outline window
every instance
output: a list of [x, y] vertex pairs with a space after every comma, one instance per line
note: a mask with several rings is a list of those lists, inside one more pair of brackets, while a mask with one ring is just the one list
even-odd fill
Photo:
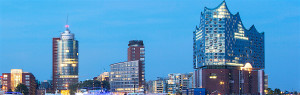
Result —
[[140, 48], [140, 51], [145, 51], [145, 49], [144, 48]]
[[144, 58], [140, 58], [140, 61], [144, 61], [145, 59]]

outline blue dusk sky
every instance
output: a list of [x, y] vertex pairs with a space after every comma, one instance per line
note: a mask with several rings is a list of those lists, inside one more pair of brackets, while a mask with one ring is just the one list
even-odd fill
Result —
[[[196, 25], [199, 25], [200, 18], [200, 14], [204, 9], [204, 7], [213, 8], [220, 4], [224, 0], [104, 0], [84, 0], [80, 1], [74, 0], [67, 1], [61, 0], [0, 0], [0, 73], [10, 72], [10, 69], [23, 69], [24, 71], [33, 73], [39, 81], [51, 79], [52, 71], [52, 37], [59, 37], [61, 32], [65, 31], [66, 18], [69, 14], [69, 23], [71, 32], [75, 34], [75, 38], [79, 41], [79, 74], [80, 80], [90, 79], [105, 71], [109, 71], [109, 64], [125, 61], [127, 60], [127, 45], [129, 40], [143, 40], [145, 45], [146, 53], [146, 80], [152, 80], [158, 77], [164, 77], [171, 73], [187, 73], [193, 71], [193, 40], [192, 36]], [[244, 25], [248, 28], [254, 24], [259, 32], [265, 32], [265, 70], [269, 77], [269, 87], [284, 90], [295, 90], [300, 91], [300, 56], [300, 0], [228, 0], [227, 5], [233, 14], [239, 12]]]

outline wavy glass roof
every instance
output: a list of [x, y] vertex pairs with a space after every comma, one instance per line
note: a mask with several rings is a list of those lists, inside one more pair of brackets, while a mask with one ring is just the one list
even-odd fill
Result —
[[[213, 11], [218, 11], [221, 13], [217, 15], [219, 15], [219, 16], [215, 18], [227, 18], [229, 17], [236, 18], [240, 21], [242, 22], [242, 21], [241, 19], [238, 11], [236, 14], [232, 14], [228, 8], [226, 2], [224, 1], [216, 7], [214, 8], [209, 8], [205, 7], [204, 10], [204, 11], [208, 10]], [[249, 29], [246, 29], [242, 23], [241, 22], [242, 27], [246, 30], [249, 31], [253, 29], [257, 31], [257, 30], [253, 24]], [[201, 15], [204, 15], [202, 12]]]

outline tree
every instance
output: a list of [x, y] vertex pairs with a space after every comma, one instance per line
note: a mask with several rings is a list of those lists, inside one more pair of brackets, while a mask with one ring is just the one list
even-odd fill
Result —
[[281, 90], [279, 88], [275, 88], [274, 90], [274, 94], [281, 94]]
[[17, 85], [17, 87], [15, 88], [15, 92], [19, 92], [24, 94], [25, 95], [29, 95], [29, 90], [26, 85], [22, 84], [21, 84]]
[[87, 80], [83, 82], [82, 85], [83, 88], [90, 88], [97, 87], [101, 87], [101, 82], [97, 80]]
[[103, 81], [101, 82], [97, 80], [87, 80], [85, 81], [73, 84], [72, 84], [67, 88], [69, 89], [71, 94], [73, 94], [79, 89], [83, 89], [81, 88], [88, 89], [92, 89], [90, 88], [94, 89], [95, 87], [99, 88], [98, 87], [107, 89], [108, 90], [110, 89], [110, 85], [108, 81]]
[[82, 88], [81, 83], [74, 83], [76, 84], [72, 84], [67, 88], [71, 91], [70, 92], [72, 95], [75, 94], [76, 91], [80, 88]]
[[274, 93], [274, 92], [271, 88], [267, 88], [267, 94], [269, 95], [273, 95]]
[[102, 81], [101, 84], [102, 88], [104, 88], [108, 90], [110, 90], [110, 86], [109, 81]]
[[12, 89], [8, 89], [7, 93], [8, 92], [13, 92]]

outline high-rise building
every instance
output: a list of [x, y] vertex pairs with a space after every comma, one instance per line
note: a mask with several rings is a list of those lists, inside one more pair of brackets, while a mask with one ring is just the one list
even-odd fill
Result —
[[53, 90], [66, 90], [68, 87], [70, 85], [78, 82], [78, 41], [74, 39], [74, 34], [70, 33], [69, 27], [70, 26], [66, 25], [66, 30], [62, 33], [60, 38], [53, 38], [53, 81]]
[[123, 62], [112, 64], [110, 65], [111, 71], [109, 77], [111, 87], [111, 91], [114, 92], [124, 92], [126, 93], [139, 92], [141, 93], [145, 91], [145, 50], [144, 45], [142, 40], [130, 40], [128, 46], [129, 46], [128, 51], [128, 60], [127, 62]]
[[[209, 94], [218, 94], [216, 93], [225, 94], [263, 94], [263, 70], [265, 67], [264, 44], [264, 33], [259, 33], [253, 25], [248, 29], [245, 28], [241, 20], [239, 13], [235, 14], [231, 14], [224, 0], [220, 5], [215, 8], [209, 8], [205, 7], [204, 12], [201, 13], [200, 24], [193, 33], [193, 41], [194, 39], [193, 50], [194, 50], [193, 55], [194, 69], [196, 69], [194, 73], [195, 81], [195, 87], [201, 88], [205, 88]], [[241, 69], [246, 67], [251, 67], [251, 70], [243, 70]]]
[[35, 95], [36, 89], [37, 84], [36, 83], [35, 78], [33, 74], [28, 72], [23, 72], [23, 70], [21, 69], [11, 69], [11, 72], [9, 73], [2, 73], [3, 78], [2, 83], [3, 85], [2, 90], [5, 91], [11, 90], [14, 91], [16, 87], [20, 84], [22, 84], [26, 85], [29, 90], [29, 94], [31, 95]]
[[128, 61], [140, 60], [139, 61], [139, 69], [138, 67], [139, 71], [138, 73], [139, 77], [139, 88], [144, 89], [145, 81], [145, 51], [144, 44], [142, 40], [130, 40], [128, 46], [129, 46], [128, 51]]
[[196, 29], [193, 34], [193, 38], [194, 42], [193, 46], [194, 50], [194, 69], [203, 68], [227, 68], [239, 66], [243, 66], [244, 64], [249, 63], [254, 67], [252, 68], [264, 69], [265, 65], [264, 48], [264, 33], [259, 33], [254, 26], [254, 25], [249, 28], [251, 29], [246, 29], [243, 24], [240, 17], [239, 13], [234, 15], [230, 13], [226, 4], [224, 0], [218, 7], [214, 8], [206, 8], [205, 6], [204, 12], [201, 13], [200, 21], [200, 25], [195, 27]]

